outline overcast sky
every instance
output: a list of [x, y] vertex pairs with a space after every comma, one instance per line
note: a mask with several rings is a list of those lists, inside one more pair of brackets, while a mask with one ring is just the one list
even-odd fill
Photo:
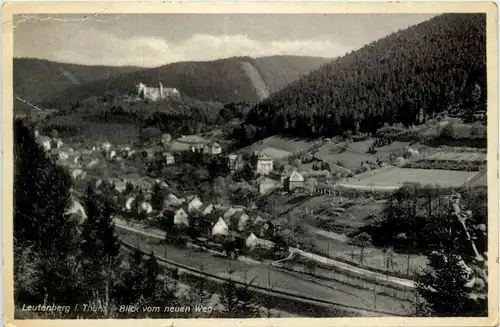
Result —
[[128, 65], [147, 67], [157, 66], [173, 62], [209, 60], [238, 56], [301, 55], [327, 57], [337, 57], [398, 30], [430, 19], [434, 14], [281, 14], [142, 14], [112, 15], [85, 16], [81, 15], [39, 15], [28, 18], [21, 16], [15, 17], [14, 44], [14, 56], [47, 59], [57, 61], [83, 64]]

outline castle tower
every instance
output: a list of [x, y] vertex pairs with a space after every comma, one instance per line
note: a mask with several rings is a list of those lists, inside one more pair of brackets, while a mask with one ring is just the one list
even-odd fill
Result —
[[140, 98], [144, 99], [146, 96], [146, 89], [145, 85], [141, 82], [140, 82], [137, 87], [137, 93]]
[[162, 98], [164, 97], [163, 88], [163, 86], [161, 82], [159, 82], [159, 86], [160, 96]]

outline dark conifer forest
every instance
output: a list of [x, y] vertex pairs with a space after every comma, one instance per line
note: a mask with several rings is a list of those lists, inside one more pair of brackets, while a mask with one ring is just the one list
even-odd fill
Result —
[[253, 109], [248, 116], [247, 125], [257, 126], [257, 138], [275, 134], [311, 137], [337, 135], [347, 130], [366, 132], [372, 132], [385, 123], [401, 122], [407, 125], [417, 124], [421, 109], [425, 116], [455, 107], [467, 110], [471, 107], [478, 108], [474, 101], [473, 90], [480, 88], [479, 107], [484, 106], [486, 99], [486, 16], [481, 14], [445, 14], [388, 36], [323, 66], [266, 99]]

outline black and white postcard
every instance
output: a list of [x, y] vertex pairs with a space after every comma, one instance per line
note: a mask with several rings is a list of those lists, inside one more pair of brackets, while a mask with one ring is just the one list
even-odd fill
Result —
[[3, 253], [5, 324], [11, 326], [87, 325], [146, 326], [306, 326], [311, 325], [376, 326], [492, 326], [498, 323], [498, 38], [497, 7], [491, 2], [395, 3], [250, 3], [28, 2], [4, 4], [2, 17]]

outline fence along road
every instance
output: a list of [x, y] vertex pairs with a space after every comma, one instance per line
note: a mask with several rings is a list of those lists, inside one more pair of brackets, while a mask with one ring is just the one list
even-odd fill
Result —
[[[382, 309], [375, 309], [371, 302], [358, 295], [349, 293], [349, 287], [341, 287], [334, 292], [331, 288], [315, 285], [305, 280], [286, 274], [267, 265], [260, 264], [258, 265], [250, 265], [251, 271], [257, 278], [253, 288], [264, 296], [274, 296], [281, 300], [296, 301], [314, 307], [316, 311], [321, 309], [323, 314], [327, 314], [328, 308], [342, 311], [342, 314], [334, 314], [334, 316], [350, 316], [354, 315], [375, 316], [405, 316], [405, 313]], [[220, 283], [226, 280], [227, 271], [226, 266], [221, 265], [222, 260], [228, 260], [214, 257], [202, 259], [203, 263], [187, 261], [186, 253], [179, 253], [182, 251], [171, 247], [166, 256], [170, 258], [174, 257], [175, 261], [159, 256], [162, 252], [160, 245], [156, 245], [155, 256], [167, 266], [179, 268], [184, 272], [196, 276], [205, 276], [215, 282]], [[142, 242], [143, 247], [131, 244], [137, 241], [137, 233], [158, 240], [164, 238], [159, 235], [133, 229], [127, 226], [123, 226], [115, 223], [116, 227], [122, 231], [118, 233], [124, 247], [137, 248], [147, 255], [149, 254], [153, 245]], [[273, 284], [272, 289], [260, 285], [266, 285], [267, 275], [271, 273], [275, 281], [283, 281], [279, 287]], [[235, 261], [231, 264], [238, 268], [246, 267], [246, 263], [239, 261]], [[241, 284], [236, 273], [232, 278]], [[203, 271], [196, 268], [199, 264], [204, 266]], [[328, 298], [341, 298], [341, 301], [333, 301]], [[188, 262], [189, 265], [179, 263], [179, 261]], [[203, 256], [202, 251], [197, 254]], [[352, 305], [354, 301], [359, 305]], [[383, 298], [382, 294], [376, 297]], [[293, 291], [288, 288], [293, 288]]]

